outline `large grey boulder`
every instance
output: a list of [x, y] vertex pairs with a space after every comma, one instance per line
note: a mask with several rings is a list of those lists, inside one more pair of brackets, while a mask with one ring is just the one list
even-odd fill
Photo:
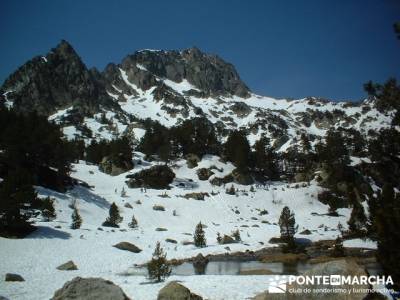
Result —
[[141, 187], [155, 189], [168, 189], [170, 184], [173, 180], [175, 178], [175, 174], [169, 166], [165, 165], [157, 165], [152, 167], [131, 175], [127, 175], [128, 180], [126, 182], [129, 188], [139, 188]]
[[57, 267], [58, 270], [70, 271], [74, 270], [78, 270], [78, 269], [74, 262], [73, 261], [69, 261]]
[[130, 300], [123, 290], [112, 282], [101, 278], [86, 278], [76, 277], [70, 281], [66, 282], [62, 288], [56, 291], [52, 299], [53, 300]]
[[[361, 292], [353, 293], [353, 288], [363, 290], [368, 290], [368, 284], [352, 285], [353, 284], [329, 285], [318, 284], [315, 281], [315, 284], [300, 285], [296, 283], [286, 286], [286, 293], [278, 294], [263, 292], [252, 299], [255, 300], [316, 300], [320, 299], [329, 300], [362, 300], [368, 294]], [[313, 276], [338, 275], [354, 277], [367, 276], [367, 272], [352, 259], [341, 259], [315, 265], [311, 270], [306, 271], [303, 275]], [[289, 290], [303, 289], [307, 288], [311, 289], [311, 293], [290, 293]], [[342, 289], [346, 290], [346, 293], [331, 292], [323, 291], [323, 289], [330, 289], [328, 288]]]
[[23, 277], [20, 275], [19, 274], [7, 273], [5, 276], [5, 281], [14, 282], [20, 282], [25, 281]]
[[175, 281], [171, 281], [173, 282], [170, 282], [160, 290], [158, 295], [157, 300], [202, 300], [203, 298], [193, 293], [186, 287], [182, 285]]
[[196, 172], [199, 179], [200, 180], [204, 181], [210, 179], [208, 178], [214, 174], [215, 173], [210, 170], [211, 169], [205, 168], [201, 168], [196, 171], [198, 172]]
[[116, 176], [121, 174], [130, 170], [134, 167], [132, 160], [127, 160], [121, 156], [116, 155], [112, 155], [110, 156], [105, 156], [102, 160], [99, 165], [99, 170], [103, 172], [112, 176]]
[[135, 253], [139, 253], [143, 250], [141, 249], [135, 245], [128, 242], [121, 242], [117, 244], [113, 246], [113, 247], [117, 248], [121, 250], [124, 250], [129, 251]]

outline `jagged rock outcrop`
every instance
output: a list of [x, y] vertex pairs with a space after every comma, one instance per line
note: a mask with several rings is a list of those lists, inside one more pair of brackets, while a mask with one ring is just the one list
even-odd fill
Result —
[[[181, 82], [186, 79], [192, 85], [207, 95], [236, 95], [241, 97], [245, 97], [249, 96], [249, 89], [241, 80], [236, 70], [233, 65], [226, 62], [216, 55], [211, 55], [203, 53], [196, 47], [181, 51], [147, 50], [138, 51], [133, 54], [126, 57], [122, 62], [120, 66], [126, 73], [128, 80], [144, 90], [148, 89], [152, 86], [156, 85], [160, 79], [168, 79], [177, 82]], [[123, 90], [122, 82], [114, 75], [121, 71], [111, 65], [105, 70], [105, 77], [116, 79], [114, 85]]]
[[102, 83], [100, 73], [94, 69], [89, 70], [69, 43], [63, 40], [57, 47], [52, 49], [46, 56], [37, 56], [23, 65], [14, 73], [8, 77], [1, 88], [2, 94], [7, 92], [7, 99], [13, 103], [13, 107], [19, 111], [23, 112], [36, 111], [40, 114], [45, 115], [49, 115], [55, 112], [59, 109], [64, 109], [72, 106], [84, 115], [98, 112], [100, 106], [107, 108], [119, 109], [117, 104], [106, 94], [106, 90]]

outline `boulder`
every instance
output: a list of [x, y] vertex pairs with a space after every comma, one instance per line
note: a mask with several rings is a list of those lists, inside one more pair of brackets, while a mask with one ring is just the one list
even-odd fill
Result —
[[200, 161], [200, 157], [195, 154], [191, 154], [191, 153], [187, 155], [186, 158], [188, 168], [193, 168], [197, 167], [197, 166]]
[[233, 179], [236, 183], [244, 185], [249, 185], [254, 183], [254, 179], [253, 178], [249, 173], [245, 173], [241, 172], [237, 169], [233, 170], [232, 173], [231, 172]]
[[232, 237], [228, 235], [224, 235], [222, 239], [221, 244], [229, 244], [236, 243], [235, 239]]
[[116, 176], [121, 174], [130, 170], [134, 167], [132, 160], [127, 160], [121, 156], [119, 155], [111, 155], [109, 156], [105, 156], [102, 160], [99, 165], [99, 170], [103, 172], [112, 176]]
[[298, 234], [305, 235], [310, 235], [311, 233], [312, 232], [308, 229], [306, 229], [304, 230]]
[[141, 249], [135, 245], [128, 242], [121, 242], [112, 246], [114, 247], [121, 250], [129, 251], [135, 253], [139, 253], [143, 250]]
[[171, 281], [173, 282], [170, 282], [159, 291], [158, 295], [157, 300], [202, 300], [203, 298], [193, 293], [187, 288], [179, 283], [175, 281]]
[[131, 175], [128, 175], [127, 178], [130, 179], [126, 182], [129, 188], [139, 188], [141, 187], [155, 189], [165, 189], [169, 188], [169, 184], [172, 182], [175, 177], [175, 175], [171, 168], [166, 165], [157, 165], [152, 167]]
[[217, 186], [221, 186], [227, 183], [229, 183], [233, 181], [233, 176], [230, 174], [222, 178], [218, 177], [213, 177], [209, 182], [213, 185]]
[[[363, 300], [368, 294], [361, 292], [353, 293], [353, 288], [360, 290], [368, 290], [368, 284], [349, 284], [329, 285], [317, 284], [316, 281], [313, 285], [309, 284], [299, 285], [295, 283], [286, 286], [286, 293], [277, 294], [265, 292], [262, 293], [253, 298], [253, 300], [314, 300], [320, 299], [329, 300]], [[306, 271], [303, 275], [313, 276], [338, 275], [354, 277], [367, 276], [366, 271], [362, 268], [352, 259], [341, 259], [315, 265], [312, 269]], [[303, 289], [307, 288], [311, 289], [311, 293], [290, 293], [289, 290]], [[347, 292], [343, 293], [324, 291], [327, 288], [345, 289]]]
[[209, 194], [204, 192], [192, 192], [194, 193], [189, 193], [184, 195], [184, 198], [189, 199], [199, 200], [203, 201], [205, 197], [209, 197]]
[[112, 282], [101, 278], [86, 278], [76, 277], [70, 281], [66, 282], [62, 288], [56, 291], [52, 299], [53, 300], [111, 300], [130, 300], [120, 287], [116, 285]]
[[5, 281], [14, 282], [21, 282], [25, 281], [23, 277], [20, 275], [19, 274], [7, 273], [5, 276]]
[[169, 243], [177, 244], [178, 243], [175, 239], [167, 238], [165, 241]]
[[205, 168], [201, 168], [196, 171], [198, 172], [196, 172], [199, 179], [200, 180], [204, 181], [209, 179], [210, 176], [214, 175], [214, 171], [213, 173], [210, 169]]
[[133, 208], [131, 204], [127, 203], [125, 203], [124, 206], [125, 208], [129, 208], [132, 209]]
[[78, 269], [74, 262], [73, 261], [69, 261], [57, 267], [58, 270], [70, 271], [73, 270], [78, 270]]

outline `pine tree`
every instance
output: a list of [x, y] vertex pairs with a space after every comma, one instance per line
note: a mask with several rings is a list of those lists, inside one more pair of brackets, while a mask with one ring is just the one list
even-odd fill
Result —
[[109, 216], [106, 220], [102, 225], [104, 226], [111, 227], [119, 227], [118, 224], [119, 223], [122, 221], [122, 217], [120, 215], [119, 210], [116, 204], [113, 202], [110, 207], [109, 212]]
[[241, 241], [241, 237], [239, 229], [235, 230], [232, 234], [233, 239], [234, 238], [236, 242], [240, 242]]
[[340, 257], [345, 256], [345, 250], [344, 252], [343, 242], [341, 238], [339, 237], [337, 237], [334, 244], [332, 251], [331, 256], [336, 257]]
[[250, 157], [250, 146], [246, 136], [244, 132], [240, 131], [233, 131], [229, 136], [224, 146], [224, 153], [228, 160], [232, 162], [237, 168], [241, 172], [245, 172], [248, 170]]
[[71, 229], [78, 229], [80, 228], [82, 223], [82, 219], [76, 206], [75, 206], [73, 210], [73, 212], [71, 216], [72, 220]]
[[134, 216], [133, 214], [132, 217], [131, 222], [127, 225], [131, 228], [136, 228], [138, 227], [138, 223], [135, 217]]
[[291, 213], [289, 207], [285, 206], [282, 211], [279, 219], [279, 223], [281, 235], [281, 238], [286, 241], [290, 242], [294, 240], [294, 235], [297, 231], [297, 227], [296, 226], [294, 213]]
[[377, 257], [383, 268], [385, 274], [392, 276], [396, 288], [400, 288], [400, 271], [397, 263], [400, 261], [400, 252], [398, 249], [398, 245], [400, 238], [400, 195], [395, 193], [393, 186], [389, 184], [385, 184], [383, 187], [381, 192], [378, 196], [370, 205], [371, 218], [378, 242], [378, 246]]
[[148, 275], [149, 279], [157, 282], [161, 282], [162, 281], [171, 274], [171, 269], [166, 259], [166, 255], [160, 245], [160, 242], [157, 242], [156, 247], [153, 253], [151, 261], [147, 263]]
[[49, 197], [48, 197], [44, 199], [43, 198], [41, 207], [42, 213], [43, 220], [47, 222], [52, 220], [56, 218], [56, 214], [54, 206], [54, 200]]
[[29, 222], [29, 218], [30, 218], [36, 205], [39, 207], [36, 203], [38, 202], [37, 195], [32, 185], [32, 177], [28, 171], [19, 167], [18, 169], [9, 173], [0, 184], [0, 235], [3, 231], [5, 234], [18, 235], [23, 235], [32, 230], [31, 222]]
[[217, 232], [217, 237], [216, 239], [219, 245], [220, 244], [222, 243], [222, 238], [219, 232]]
[[206, 242], [205, 233], [203, 229], [203, 225], [201, 223], [197, 224], [194, 235], [194, 243], [196, 247], [206, 247]]
[[233, 183], [230, 188], [226, 189], [226, 194], [233, 195], [235, 195], [236, 194], [236, 190], [234, 186], [233, 187]]
[[126, 191], [124, 187], [123, 187], [121, 191], [120, 197], [121, 196], [122, 197], [126, 197]]
[[349, 230], [353, 233], [360, 234], [364, 234], [366, 226], [367, 218], [366, 218], [363, 206], [359, 203], [357, 199], [353, 199], [353, 207], [349, 221], [348, 220]]

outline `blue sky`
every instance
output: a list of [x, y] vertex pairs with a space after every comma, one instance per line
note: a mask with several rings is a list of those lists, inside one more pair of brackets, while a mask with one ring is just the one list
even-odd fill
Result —
[[66, 39], [72, 44], [88, 67], [97, 66], [101, 71], [109, 61], [119, 63], [124, 56], [139, 49], [180, 49], [196, 46], [204, 51], [216, 54], [235, 65], [243, 79], [254, 92], [269, 96], [298, 98], [308, 96], [319, 96], [336, 100], [358, 100], [366, 96], [361, 85], [368, 80], [382, 82], [391, 76], [400, 77], [400, 42], [393, 33], [392, 26], [395, 21], [400, 21], [400, 0], [332, 0], [230, 1], [207, 0], [195, 1], [184, 0], [176, 1], [101, 1], [68, 1], [58, 0], [14, 1], [0, 0], [0, 32], [1, 44], [0, 67], [0, 82], [4, 81], [9, 74], [33, 56], [46, 53], [62, 39]]

